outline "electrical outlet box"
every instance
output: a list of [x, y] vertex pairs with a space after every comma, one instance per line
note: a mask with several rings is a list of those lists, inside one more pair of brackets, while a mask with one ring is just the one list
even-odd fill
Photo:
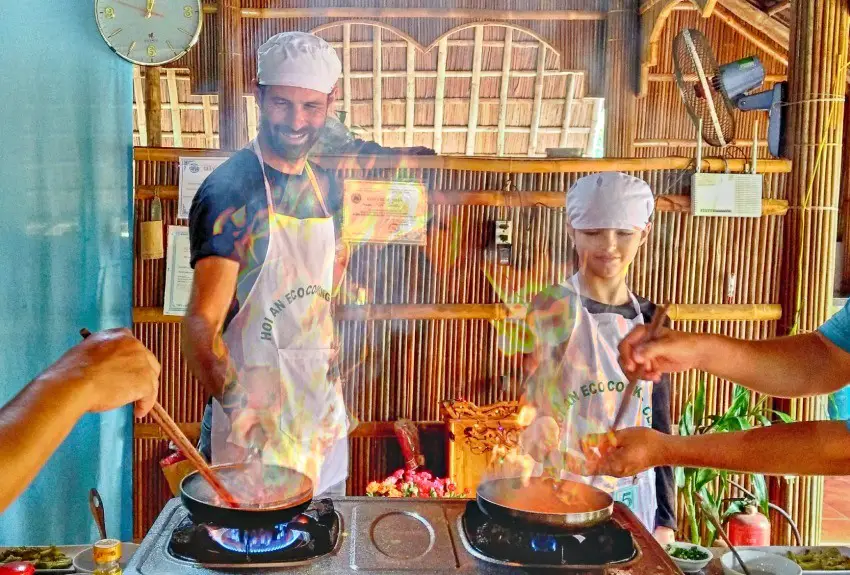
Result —
[[695, 173], [692, 178], [691, 195], [691, 211], [694, 216], [734, 217], [760, 217], [762, 213], [762, 198], [763, 176], [758, 174]]
[[512, 221], [508, 220], [496, 220], [495, 225], [495, 246], [506, 245], [508, 246], [512, 245], [513, 235], [512, 237], [513, 231]]

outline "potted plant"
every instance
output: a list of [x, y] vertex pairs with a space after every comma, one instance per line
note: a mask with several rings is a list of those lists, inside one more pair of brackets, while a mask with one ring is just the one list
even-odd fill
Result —
[[[755, 504], [764, 515], [768, 515], [770, 509], [776, 510], [791, 522], [793, 530], [797, 531], [796, 526], [785, 511], [769, 502], [765, 477], [761, 474], [742, 474], [749, 479], [752, 492], [730, 479], [730, 472], [716, 469], [679, 467], [675, 469], [677, 487], [683, 495], [690, 539], [692, 543], [709, 547], [714, 544], [717, 534], [712, 522], [705, 520], [704, 513], [713, 513], [724, 522], [733, 514], [740, 513], [746, 504]], [[752, 405], [750, 391], [738, 385], [734, 386], [732, 403], [724, 413], [707, 415], [706, 410], [706, 385], [704, 380], [699, 383], [695, 394], [685, 405], [678, 426], [678, 435], [683, 436], [746, 430], [755, 427], [772, 425], [772, 416], [786, 423], [794, 421], [788, 414], [767, 407], [767, 395]], [[733, 485], [748, 494], [746, 498], [730, 498], [730, 492]], [[697, 513], [698, 499], [695, 494], [701, 495], [703, 508]]]

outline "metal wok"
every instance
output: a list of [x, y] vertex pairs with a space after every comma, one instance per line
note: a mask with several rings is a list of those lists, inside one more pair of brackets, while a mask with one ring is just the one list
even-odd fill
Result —
[[540, 477], [531, 477], [525, 485], [520, 478], [505, 478], [488, 481], [481, 484], [477, 491], [477, 502], [482, 511], [498, 520], [510, 522], [518, 520], [533, 525], [575, 530], [587, 528], [609, 520], [613, 511], [613, 498], [602, 490], [579, 482]]

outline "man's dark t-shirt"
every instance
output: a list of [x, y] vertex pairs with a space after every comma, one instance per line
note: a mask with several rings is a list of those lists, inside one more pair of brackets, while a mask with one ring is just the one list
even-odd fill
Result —
[[[243, 149], [235, 154], [210, 174], [201, 185], [192, 202], [189, 219], [191, 262], [192, 268], [204, 257], [215, 256], [227, 258], [240, 263], [236, 292], [224, 323], [224, 329], [239, 310], [239, 301], [249, 293], [264, 262], [268, 247], [268, 205], [261, 167], [257, 156], [249, 149]], [[272, 191], [276, 213], [299, 218], [320, 217], [325, 215], [305, 170], [299, 175], [283, 174], [266, 164], [265, 169]], [[310, 163], [327, 207], [331, 214], [338, 214], [342, 203], [341, 187], [331, 172]]]

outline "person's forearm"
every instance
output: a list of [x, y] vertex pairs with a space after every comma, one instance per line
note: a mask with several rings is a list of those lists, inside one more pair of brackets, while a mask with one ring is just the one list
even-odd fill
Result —
[[835, 366], [828, 348], [815, 332], [799, 336], [757, 341], [734, 339], [717, 335], [695, 335], [694, 345], [699, 346], [699, 356], [697, 368], [745, 386], [758, 392], [779, 397], [799, 397], [829, 393], [843, 387], [850, 379], [850, 374], [845, 374]]
[[844, 422], [817, 421], [775, 425], [746, 431], [690, 436], [668, 436], [659, 454], [660, 465], [725, 469], [740, 472], [764, 473], [778, 475], [850, 475], [850, 432]]
[[209, 393], [214, 397], [221, 400], [224, 388], [231, 378], [229, 371], [230, 360], [228, 351], [220, 334], [220, 329], [209, 324], [204, 318], [192, 316], [186, 316], [183, 323], [182, 340], [182, 347], [184, 356], [191, 371]]
[[86, 401], [87, 393], [74, 382], [56, 380], [49, 374], [42, 374], [25, 388], [10, 402], [0, 410], [0, 467], [3, 471], [3, 479], [0, 483], [0, 514], [23, 491], [70, 432], [80, 417], [87, 412]]

